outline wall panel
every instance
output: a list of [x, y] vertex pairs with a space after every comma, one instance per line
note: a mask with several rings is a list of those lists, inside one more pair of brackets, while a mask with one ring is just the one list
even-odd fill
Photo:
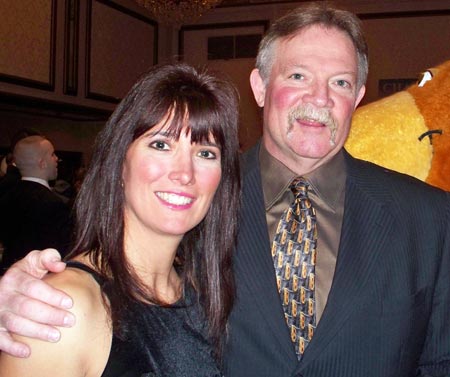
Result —
[[0, 29], [0, 81], [48, 90], [54, 90], [55, 64], [56, 0], [35, 0], [26, 2], [20, 1], [0, 0], [0, 12], [1, 16]]
[[151, 66], [157, 62], [157, 28], [155, 23], [151, 20], [109, 1], [94, 0], [89, 2], [88, 10], [87, 35], [86, 87], [87, 91], [86, 96], [90, 98], [113, 102], [119, 102], [139, 76]]

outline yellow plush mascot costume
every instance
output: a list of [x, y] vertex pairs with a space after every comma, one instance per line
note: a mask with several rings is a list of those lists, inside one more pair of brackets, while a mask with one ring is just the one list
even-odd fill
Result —
[[437, 67], [427, 70], [417, 84], [412, 86], [405, 90], [358, 108], [354, 115], [350, 134], [345, 146], [348, 151], [355, 157], [370, 161], [390, 169], [411, 175], [450, 192], [450, 60]]

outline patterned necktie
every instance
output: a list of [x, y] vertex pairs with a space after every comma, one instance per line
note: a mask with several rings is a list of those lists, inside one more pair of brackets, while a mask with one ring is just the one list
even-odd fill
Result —
[[312, 337], [316, 327], [314, 290], [315, 284], [314, 276], [315, 270], [317, 237], [316, 214], [307, 195], [309, 184], [300, 176], [291, 183], [290, 188], [294, 194], [295, 200], [285, 211], [281, 217], [272, 246], [272, 254], [276, 272], [277, 284], [285, 314], [285, 318], [291, 335], [291, 339], [294, 344], [296, 353], [299, 361]]

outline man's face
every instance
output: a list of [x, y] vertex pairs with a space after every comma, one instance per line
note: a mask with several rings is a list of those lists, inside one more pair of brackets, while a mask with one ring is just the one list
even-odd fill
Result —
[[265, 86], [257, 69], [251, 73], [251, 84], [258, 105], [264, 108], [264, 126], [263, 141], [269, 153], [295, 172], [303, 174], [313, 170], [327, 161], [341, 149], [348, 135], [353, 112], [364, 95], [365, 87], [357, 89], [357, 58], [355, 49], [349, 37], [337, 29], [328, 29], [318, 26], [311, 26], [292, 37], [280, 40], [274, 48], [274, 56], [272, 70]]
[[42, 168], [46, 170], [47, 180], [53, 180], [57, 178], [58, 168], [57, 170], [58, 164], [58, 158], [55, 152], [53, 145], [48, 140], [44, 140], [42, 143], [43, 154], [42, 163]]

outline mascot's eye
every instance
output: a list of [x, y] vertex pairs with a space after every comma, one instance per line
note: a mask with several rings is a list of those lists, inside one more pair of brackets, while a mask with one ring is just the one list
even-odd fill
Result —
[[441, 129], [437, 129], [435, 130], [431, 130], [427, 131], [418, 137], [418, 140], [421, 141], [426, 137], [428, 136], [429, 138], [430, 143], [432, 146], [432, 141], [433, 135], [437, 134], [442, 135], [443, 131]]
[[433, 73], [429, 70], [426, 71], [421, 73], [418, 80], [418, 85], [419, 87], [423, 87], [428, 81], [432, 80], [433, 76]]

